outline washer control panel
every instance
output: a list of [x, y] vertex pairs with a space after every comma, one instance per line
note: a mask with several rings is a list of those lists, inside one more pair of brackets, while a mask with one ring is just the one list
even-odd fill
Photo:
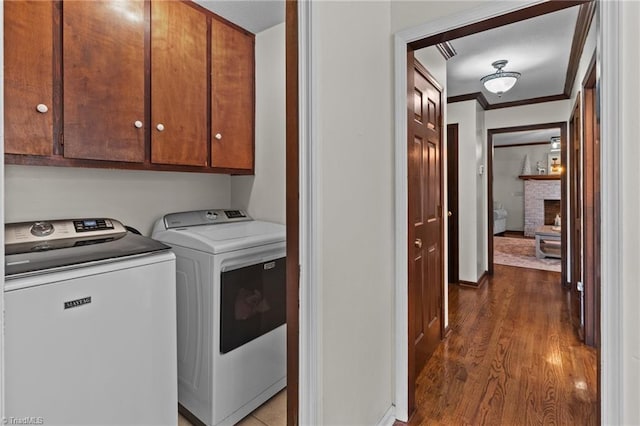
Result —
[[113, 219], [101, 218], [92, 218], [88, 219], [75, 219], [43, 221], [12, 223], [5, 224], [5, 247], [19, 244], [41, 242], [51, 242], [60, 240], [75, 239], [89, 239], [100, 238], [124, 235], [127, 231], [121, 223]]
[[79, 220], [73, 220], [76, 232], [85, 232], [100, 231], [113, 230], [114, 228], [113, 221], [109, 219], [83, 219]]

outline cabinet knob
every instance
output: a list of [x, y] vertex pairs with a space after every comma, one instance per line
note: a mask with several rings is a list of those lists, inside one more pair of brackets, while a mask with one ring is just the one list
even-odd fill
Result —
[[143, 127], [143, 123], [140, 121], [138, 120], [134, 122], [134, 126], [139, 129]]
[[48, 112], [48, 107], [44, 104], [39, 104], [36, 106], [36, 110], [40, 113], [44, 113]]
[[160, 132], [164, 131], [165, 130], [165, 126], [161, 123], [159, 123], [158, 125], [157, 123], [156, 129]]
[[216, 133], [218, 134], [215, 134], [215, 139], [220, 140], [222, 139], [222, 135], [220, 133]]

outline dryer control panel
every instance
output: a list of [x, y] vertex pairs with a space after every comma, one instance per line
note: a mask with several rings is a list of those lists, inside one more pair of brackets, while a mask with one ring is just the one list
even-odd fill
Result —
[[197, 226], [254, 220], [244, 210], [222, 209], [213, 209], [209, 210], [204, 210], [174, 213], [165, 215], [163, 219], [165, 229], [179, 228], [191, 226]]

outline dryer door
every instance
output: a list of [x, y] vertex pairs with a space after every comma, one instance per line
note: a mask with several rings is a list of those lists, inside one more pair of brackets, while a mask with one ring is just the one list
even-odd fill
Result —
[[286, 322], [286, 292], [285, 257], [278, 259], [241, 268], [221, 273], [221, 329], [220, 352], [224, 354], [245, 344], [278, 327]]

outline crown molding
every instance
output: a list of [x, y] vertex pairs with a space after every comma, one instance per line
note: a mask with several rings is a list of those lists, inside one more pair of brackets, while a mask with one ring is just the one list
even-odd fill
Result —
[[527, 105], [570, 99], [578, 69], [580, 60], [583, 52], [587, 37], [596, 9], [596, 2], [592, 0], [585, 2], [579, 2], [580, 8], [576, 22], [569, 59], [563, 92], [559, 94], [540, 97], [500, 103], [490, 104], [482, 92], [477, 92], [448, 97], [446, 103], [452, 103], [473, 100], [477, 100], [484, 110], [489, 110]]

